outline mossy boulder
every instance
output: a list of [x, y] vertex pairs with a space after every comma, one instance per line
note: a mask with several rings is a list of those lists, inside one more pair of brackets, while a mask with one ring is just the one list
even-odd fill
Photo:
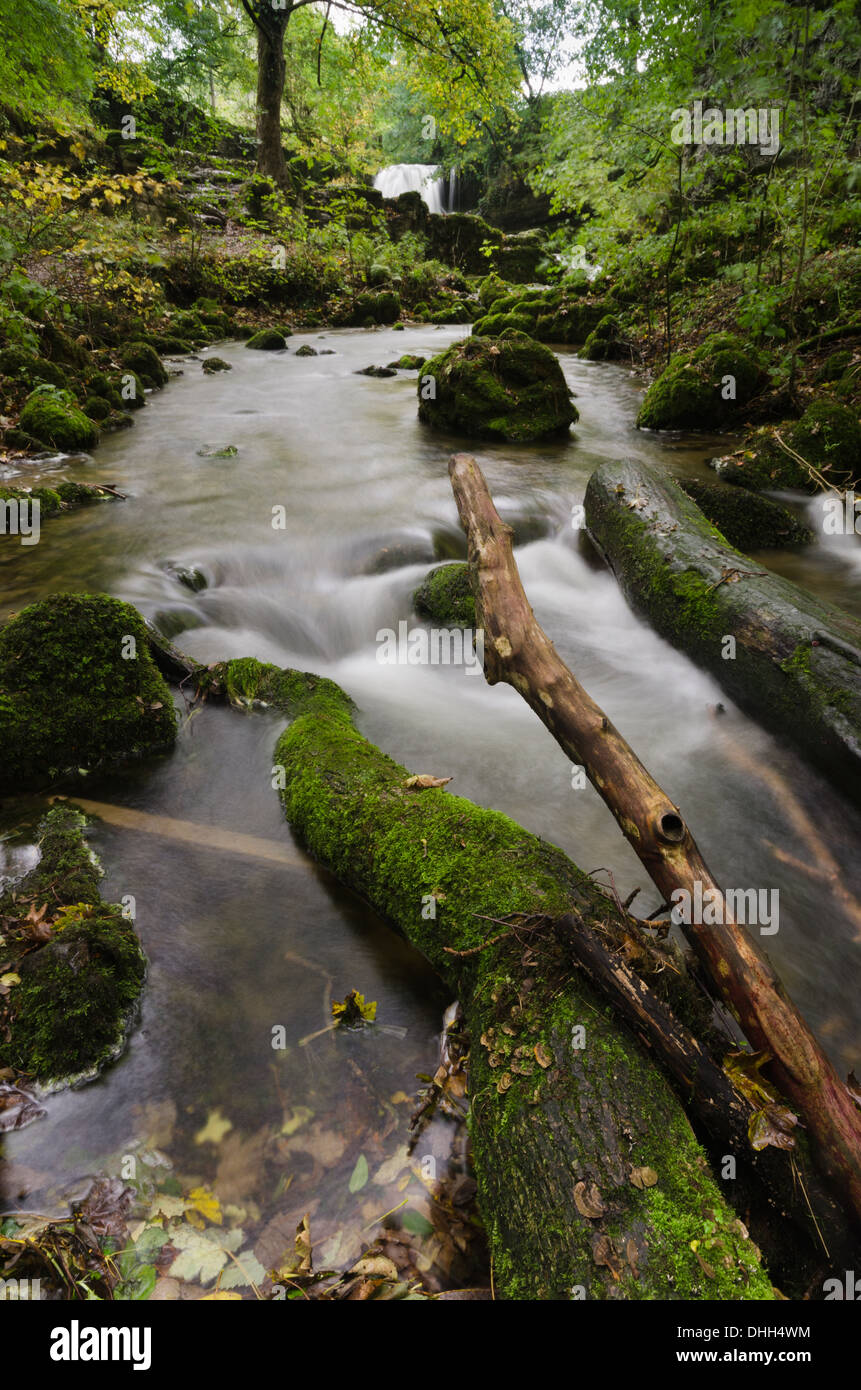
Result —
[[547, 348], [521, 333], [509, 331], [498, 338], [471, 338], [455, 344], [425, 364], [418, 381], [419, 418], [435, 428], [481, 438], [526, 442], [564, 436], [579, 417], [557, 357]]
[[273, 329], [265, 329], [256, 333], [246, 341], [245, 346], [249, 349], [257, 351], [281, 351], [287, 348], [286, 340], [283, 334]]
[[617, 359], [625, 355], [625, 347], [618, 319], [612, 315], [605, 315], [589, 335], [580, 351], [579, 356], [588, 360], [603, 361]]
[[716, 526], [731, 545], [746, 552], [769, 548], [795, 547], [811, 543], [814, 539], [812, 531], [798, 519], [790, 509], [775, 501], [720, 482], [678, 477], [679, 486], [695, 501], [709, 521]]
[[739, 421], [738, 409], [749, 402], [762, 378], [762, 367], [754, 352], [729, 333], [709, 336], [690, 357], [677, 354], [647, 392], [637, 418], [637, 427], [658, 430], [724, 428]]
[[[0, 1003], [5, 1006], [5, 1028], [0, 1029], [0, 1063], [45, 1084], [94, 1074], [121, 1051], [145, 975], [145, 959], [133, 927], [119, 906], [102, 903], [99, 892], [100, 868], [84, 838], [85, 817], [73, 807], [55, 805], [39, 827], [40, 860], [34, 870], [0, 899], [7, 945], [20, 980]], [[21, 922], [32, 912], [41, 913], [49, 939], [36, 948]]]
[[84, 401], [83, 410], [89, 419], [99, 423], [107, 420], [111, 413], [112, 409], [111, 403], [103, 397], [97, 396], [90, 396]]
[[219, 357], [213, 357], [205, 360], [202, 367], [203, 373], [207, 375], [211, 375], [226, 371], [232, 370], [232, 365]]
[[36, 392], [29, 397], [20, 416], [19, 428], [42, 443], [66, 453], [92, 449], [99, 442], [99, 430], [96, 424], [64, 394], [56, 393]]
[[482, 280], [478, 290], [478, 295], [481, 303], [485, 310], [489, 311], [494, 302], [511, 291], [511, 285], [493, 271]]
[[429, 252], [432, 257], [457, 268], [468, 274], [480, 274], [485, 272], [488, 264], [485, 252], [488, 248], [498, 248], [503, 242], [503, 234], [480, 218], [472, 215], [455, 213], [448, 215], [432, 214], [428, 219]]
[[123, 366], [137, 374], [146, 385], [154, 388], [164, 386], [168, 380], [168, 375], [154, 347], [143, 341], [129, 342], [123, 348], [120, 359]]
[[468, 565], [460, 561], [443, 565], [431, 571], [413, 595], [414, 606], [419, 616], [432, 620], [445, 627], [461, 626], [471, 628], [475, 626], [476, 620], [475, 602], [470, 586]]
[[44, 786], [70, 771], [108, 766], [172, 747], [176, 734], [176, 720], [172, 697], [150, 656], [145, 621], [133, 607], [105, 595], [58, 594], [32, 604], [0, 629], [0, 744], [4, 749], [0, 774], [0, 796]]
[[750, 490], [785, 488], [816, 492], [820, 485], [803, 460], [831, 485], [842, 487], [861, 481], [861, 424], [852, 408], [828, 399], [810, 404], [800, 420], [762, 428], [750, 433], [740, 451], [716, 460], [714, 466], [725, 481]]

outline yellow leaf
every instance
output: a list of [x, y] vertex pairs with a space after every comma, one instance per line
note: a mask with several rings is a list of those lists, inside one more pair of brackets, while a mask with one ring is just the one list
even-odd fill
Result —
[[195, 1135], [195, 1144], [201, 1144], [209, 1142], [218, 1144], [233, 1126], [231, 1121], [221, 1115], [220, 1109], [216, 1109], [209, 1112], [205, 1126]]
[[222, 1212], [218, 1198], [210, 1191], [202, 1186], [191, 1190], [188, 1198], [189, 1206], [214, 1223], [220, 1225], [222, 1221]]
[[242, 1301], [242, 1297], [238, 1292], [225, 1290], [219, 1290], [209, 1294], [205, 1295], [198, 1301]]
[[0, 986], [10, 987], [21, 983], [20, 976], [14, 972], [8, 972], [0, 977]]

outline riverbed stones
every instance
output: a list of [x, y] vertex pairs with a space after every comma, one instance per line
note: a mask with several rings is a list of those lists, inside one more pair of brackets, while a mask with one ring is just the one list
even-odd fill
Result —
[[286, 339], [282, 333], [273, 329], [265, 329], [255, 334], [246, 341], [246, 348], [257, 351], [284, 351], [287, 346]]
[[558, 360], [550, 350], [522, 333], [509, 331], [498, 338], [475, 337], [456, 343], [424, 365], [418, 380], [419, 417], [434, 428], [473, 437], [523, 442], [566, 437], [571, 424], [579, 418]]

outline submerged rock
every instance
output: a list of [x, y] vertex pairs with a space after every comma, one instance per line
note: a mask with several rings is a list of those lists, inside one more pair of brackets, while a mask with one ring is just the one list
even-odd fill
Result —
[[104, 595], [60, 594], [33, 603], [0, 629], [0, 744], [4, 753], [0, 769], [0, 795], [10, 795], [44, 786], [71, 772], [108, 766], [172, 747], [176, 736], [176, 718], [172, 698], [150, 655], [145, 624], [140, 614], [130, 605]]
[[397, 375], [397, 369], [392, 367], [376, 366], [372, 365], [363, 369], [358, 369], [354, 374], [377, 378], [390, 378]]
[[319, 354], [317, 350], [308, 344], [305, 344], [297, 350], [296, 355], [297, 357], [306, 358], [317, 357]]
[[474, 337], [455, 344], [425, 364], [418, 382], [419, 418], [436, 428], [481, 438], [497, 438], [521, 443], [563, 436], [579, 417], [557, 357], [546, 347], [520, 332], [508, 331], [499, 338]]
[[213, 374], [232, 370], [232, 364], [229, 363], [218, 357], [207, 358], [203, 363], [202, 369], [205, 374]]

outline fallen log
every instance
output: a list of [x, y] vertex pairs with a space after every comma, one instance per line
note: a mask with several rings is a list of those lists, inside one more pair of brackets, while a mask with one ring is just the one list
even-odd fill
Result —
[[[283, 768], [282, 800], [288, 820], [312, 854], [391, 921], [421, 950], [460, 998], [472, 1040], [470, 1064], [471, 1134], [480, 1201], [488, 1230], [496, 1291], [505, 1298], [768, 1299], [774, 1296], [751, 1242], [712, 1177], [683, 1109], [667, 1080], [573, 965], [564, 939], [573, 924], [624, 929], [624, 917], [598, 886], [556, 848], [537, 839], [508, 818], [437, 789], [415, 789], [406, 770], [364, 739], [354, 727], [349, 699], [328, 681], [303, 688], [295, 679], [282, 706], [296, 716], [277, 744], [276, 767]], [[277, 680], [271, 674], [255, 685], [271, 702]], [[554, 919], [564, 916], [568, 927], [560, 934]]]
[[653, 467], [634, 462], [610, 461], [600, 466], [589, 480], [585, 500], [587, 528], [613, 570], [629, 602], [667, 639], [711, 673], [738, 704], [828, 770], [861, 801], [861, 622], [767, 570], [732, 548], [672, 479]]
[[454, 455], [449, 466], [452, 485], [468, 543], [470, 568], [479, 627], [484, 629], [484, 672], [490, 685], [504, 680], [520, 692], [575, 764], [582, 766], [668, 904], [681, 889], [692, 903], [707, 897], [721, 908], [719, 927], [691, 920], [681, 926], [720, 997], [735, 1015], [754, 1051], [767, 1053], [773, 1082], [799, 1113], [813, 1143], [816, 1160], [858, 1222], [861, 1218], [861, 1112], [788, 996], [768, 961], [741, 923], [705, 863], [682, 816], [607, 717], [574, 678], [535, 619], [522, 586], [512, 550], [512, 530], [499, 519], [480, 469], [471, 456]]

